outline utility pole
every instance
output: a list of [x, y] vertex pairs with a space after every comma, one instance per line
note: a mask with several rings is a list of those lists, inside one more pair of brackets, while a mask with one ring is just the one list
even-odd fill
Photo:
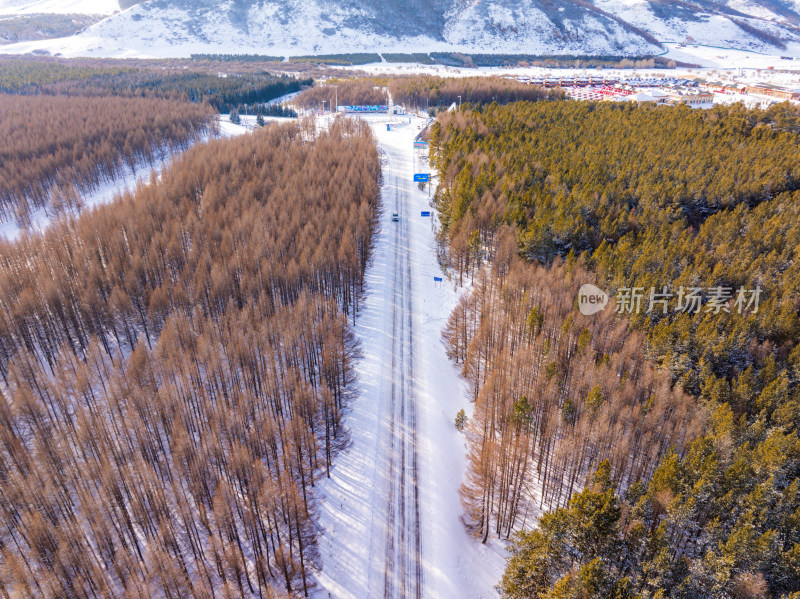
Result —
[[334, 85], [336, 102], [334, 106], [333, 112], [335, 113], [338, 112], [338, 85]]
[[461, 95], [458, 95], [458, 100], [459, 102], [458, 105], [459, 110], [461, 106]]

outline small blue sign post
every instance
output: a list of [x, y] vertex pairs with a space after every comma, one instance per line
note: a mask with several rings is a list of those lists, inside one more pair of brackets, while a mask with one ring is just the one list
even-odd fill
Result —
[[429, 217], [431, 216], [431, 212], [429, 211], [421, 211], [421, 217]]
[[427, 173], [417, 173], [415, 174], [414, 175], [414, 182], [429, 182], [431, 176]]

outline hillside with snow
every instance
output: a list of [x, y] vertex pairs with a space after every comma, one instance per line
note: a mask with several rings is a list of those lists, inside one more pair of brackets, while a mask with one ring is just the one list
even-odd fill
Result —
[[0, 0], [0, 15], [57, 14], [78, 14], [111, 15], [120, 10], [120, 1], [114, 0]]
[[800, 4], [793, 0], [567, 0], [552, 2], [548, 0], [366, 0], [226, 0], [222, 2], [187, 0], [0, 0], [0, 15], [85, 13], [106, 16], [96, 24], [66, 38], [15, 43], [1, 48], [6, 53], [48, 52], [68, 56], [131, 56], [176, 57], [199, 53], [254, 53], [279, 56], [357, 52], [390, 52], [451, 51], [548, 55], [639, 55], [663, 53], [662, 42], [689, 42], [777, 54], [800, 45]]

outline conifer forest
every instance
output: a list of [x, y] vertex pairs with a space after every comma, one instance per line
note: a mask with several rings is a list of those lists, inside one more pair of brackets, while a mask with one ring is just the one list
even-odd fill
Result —
[[[357, 70], [372, 54], [281, 57], [208, 53], [182, 59], [0, 56], [0, 599], [800, 599], [800, 101], [705, 106], [575, 99], [575, 91], [493, 71], [385, 67]], [[668, 58], [641, 59], [642, 69]]]
[[[474, 107], [441, 116], [433, 129], [434, 160], [442, 179], [436, 201], [442, 216], [441, 250], [459, 278], [475, 281], [452, 315], [444, 332], [449, 354], [471, 383], [476, 412], [468, 430], [469, 464], [461, 495], [466, 525], [484, 543], [489, 535], [511, 537], [511, 552], [500, 586], [502, 597], [796, 597], [800, 591], [800, 459], [798, 374], [797, 247], [796, 215], [799, 193], [797, 108], [784, 103], [764, 112], [737, 106], [707, 110], [570, 102], [544, 102]], [[594, 283], [606, 290], [703, 288], [703, 310], [644, 310], [609, 310], [588, 318], [573, 309], [580, 283]], [[711, 309], [715, 289], [756, 287], [764, 289], [758, 310]], [[526, 512], [544, 508], [537, 526], [524, 526]]]
[[249, 136], [193, 147], [158, 180], [78, 218], [58, 222], [45, 233], [0, 246], [3, 296], [2, 337], [2, 542], [0, 587], [4, 596], [79, 597], [165, 596], [170, 597], [282, 597], [307, 591], [309, 570], [319, 566], [315, 543], [315, 481], [325, 475], [347, 438], [341, 416], [352, 396], [353, 361], [360, 353], [348, 319], [357, 310], [376, 221], [380, 172], [376, 148], [367, 127], [345, 121], [315, 135], [297, 125], [275, 126]]

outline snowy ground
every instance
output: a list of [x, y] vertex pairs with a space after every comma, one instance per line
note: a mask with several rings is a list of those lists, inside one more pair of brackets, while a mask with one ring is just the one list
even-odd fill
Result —
[[[259, 127], [257, 123], [257, 116], [253, 115], [240, 115], [240, 124], [235, 124], [230, 121], [230, 115], [222, 115], [220, 118], [220, 134], [225, 137], [231, 137], [255, 130]], [[286, 117], [280, 117], [264, 116], [263, 118], [265, 123], [285, 123], [294, 121], [294, 118]]]
[[85, 14], [110, 15], [120, 10], [119, 0], [0, 0], [0, 14], [40, 14], [44, 13], [67, 14]]
[[771, 67], [775, 69], [785, 69], [800, 71], [800, 60], [784, 60], [780, 56], [790, 56], [796, 59], [800, 57], [800, 45], [790, 42], [785, 50], [773, 50], [770, 54], [716, 46], [692, 44], [686, 45], [671, 43], [666, 45], [669, 51], [663, 56], [678, 61], [696, 64], [706, 69], [736, 70], [740, 69], [767, 69]]
[[[268, 106], [273, 105], [277, 105], [286, 103], [290, 102], [297, 96], [302, 92], [300, 91], [296, 92], [292, 92], [279, 97], [269, 101], [264, 104]], [[275, 118], [281, 118], [280, 116]]]
[[[140, 160], [137, 166], [135, 173], [126, 168], [125, 175], [112, 180], [101, 183], [99, 187], [92, 192], [82, 195], [85, 210], [111, 201], [116, 197], [127, 191], [133, 191], [138, 184], [149, 182], [153, 170], [159, 175], [164, 167], [171, 162], [176, 154], [170, 154], [163, 160], [155, 159], [152, 168], [148, 162]], [[28, 229], [29, 232], [41, 232], [49, 226], [54, 218], [42, 207], [31, 214], [31, 225]], [[0, 221], [0, 237], [12, 241], [21, 235], [22, 229], [15, 221], [5, 222]]]
[[[499, 544], [484, 546], [468, 537], [459, 519], [461, 509], [457, 492], [465, 469], [465, 438], [453, 428], [455, 415], [462, 408], [471, 413], [464, 382], [446, 356], [440, 333], [460, 294], [444, 276], [436, 260], [431, 218], [419, 214], [430, 209], [427, 191], [421, 192], [411, 180], [414, 172], [413, 139], [426, 121], [420, 118], [393, 119], [392, 131], [386, 131], [387, 117], [371, 119], [378, 141], [388, 160], [384, 168], [383, 213], [374, 259], [367, 273], [367, 298], [356, 327], [365, 354], [358, 366], [360, 392], [346, 421], [352, 436], [352, 446], [336, 458], [331, 478], [320, 481], [320, 516], [324, 531], [319, 540], [324, 564], [314, 596], [361, 599], [377, 597], [474, 598], [497, 597], [494, 587], [502, 570], [505, 553]], [[391, 222], [391, 212], [399, 212], [400, 222]], [[444, 277], [445, 283], [434, 283], [433, 276]]]
[[[133, 191], [140, 184], [146, 184], [150, 179], [153, 171], [158, 177], [165, 167], [175, 159], [181, 152], [169, 154], [162, 160], [156, 159], [152, 166], [146, 161], [139, 161], [135, 174], [127, 168], [125, 175], [103, 183], [92, 192], [83, 195], [84, 210], [110, 202], [116, 197], [127, 191]], [[219, 120], [219, 129], [221, 137], [231, 137], [250, 132], [256, 127], [255, 117], [242, 117], [242, 124], [238, 125], [231, 123], [228, 115], [222, 115]], [[40, 232], [44, 230], [51, 224], [53, 217], [43, 209], [39, 209], [32, 214], [29, 232]], [[0, 221], [0, 239], [13, 240], [19, 237], [22, 231], [21, 227], [14, 221], [6, 222]], [[264, 117], [268, 121], [283, 121], [292, 120], [271, 117]], [[207, 135], [203, 141], [208, 139]]]

